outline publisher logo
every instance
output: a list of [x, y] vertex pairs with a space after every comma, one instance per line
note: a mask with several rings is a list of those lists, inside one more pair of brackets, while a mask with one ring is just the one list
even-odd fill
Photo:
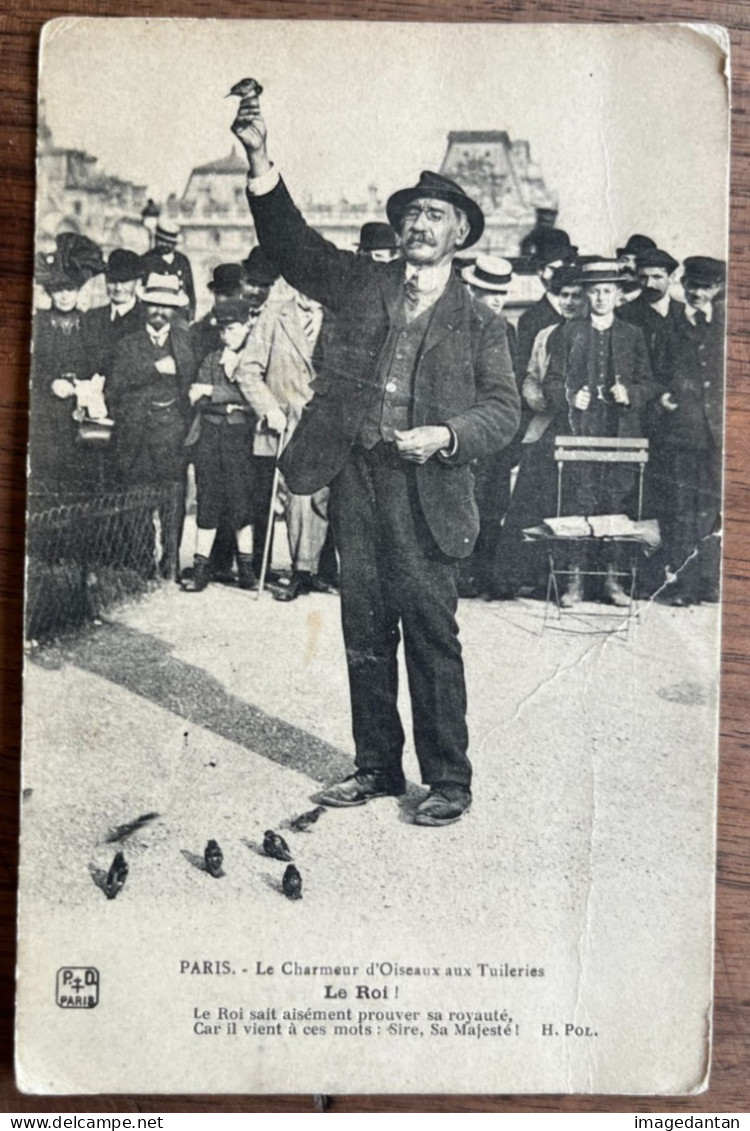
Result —
[[56, 984], [56, 1001], [58, 1006], [67, 1009], [90, 1009], [95, 1007], [99, 1000], [99, 973], [97, 969], [92, 967], [74, 967], [62, 967], [57, 971]]

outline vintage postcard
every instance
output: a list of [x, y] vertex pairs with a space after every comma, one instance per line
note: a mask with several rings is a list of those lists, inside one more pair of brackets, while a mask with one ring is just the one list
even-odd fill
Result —
[[30, 438], [17, 1040], [17, 1085], [28, 1093], [694, 1093], [710, 1077], [727, 234], [728, 37], [720, 27], [694, 25], [538, 25], [80, 19], [48, 23], [41, 38]]

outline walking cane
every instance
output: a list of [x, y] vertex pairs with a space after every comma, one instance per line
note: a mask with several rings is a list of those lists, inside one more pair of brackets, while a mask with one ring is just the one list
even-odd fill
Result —
[[[261, 572], [258, 585], [258, 589], [255, 596], [255, 601], [259, 600], [264, 587], [273, 530], [275, 502], [280, 472], [278, 462], [276, 462], [273, 476], [268, 519], [264, 545]], [[277, 452], [277, 461], [282, 451], [287, 430], [287, 422], [284, 427], [279, 437]]]

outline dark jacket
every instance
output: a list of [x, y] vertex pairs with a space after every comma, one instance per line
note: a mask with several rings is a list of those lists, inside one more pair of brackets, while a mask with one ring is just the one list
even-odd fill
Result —
[[669, 383], [669, 389], [679, 408], [670, 412], [662, 408], [662, 428], [665, 443], [677, 447], [695, 450], [704, 450], [712, 446], [722, 450], [724, 405], [724, 337], [725, 325], [723, 312], [719, 304], [714, 304], [712, 322], [701, 328], [692, 326], [683, 310], [672, 339], [672, 356], [673, 370]]
[[[344, 466], [378, 385], [378, 361], [392, 321], [402, 307], [404, 262], [383, 264], [338, 249], [309, 228], [281, 182], [267, 195], [249, 198], [260, 244], [291, 284], [329, 309], [336, 316], [326, 343], [323, 369], [313, 384], [314, 395], [279, 463], [288, 485], [296, 493], [311, 494], [330, 482]], [[516, 431], [519, 419], [519, 402], [503, 321], [473, 301], [454, 275], [434, 308], [418, 361], [414, 382], [411, 425], [449, 424], [459, 441], [456, 456], [449, 460], [434, 457], [415, 469], [421, 507], [431, 533], [443, 552], [455, 558], [470, 554], [479, 529], [470, 462], [505, 446]]]
[[617, 316], [622, 320], [641, 329], [646, 343], [653, 375], [656, 381], [666, 386], [671, 368], [670, 343], [672, 334], [683, 311], [683, 305], [670, 298], [668, 313], [664, 318], [642, 295], [631, 302], [622, 304], [616, 311]]
[[[596, 386], [596, 359], [594, 336], [597, 332], [590, 319], [568, 323], [563, 330], [564, 348], [553, 353], [550, 364], [557, 369], [563, 363], [563, 374], [551, 371], [548, 378], [552, 386], [562, 376], [565, 382], [566, 395], [570, 409], [570, 421], [573, 434], [580, 435], [607, 434], [598, 432], [595, 423], [598, 406]], [[617, 406], [617, 435], [622, 438], [644, 436], [643, 412], [647, 404], [663, 391], [652, 375], [645, 341], [640, 329], [615, 318], [611, 327], [612, 341], [612, 356], [614, 375], [627, 390], [630, 404]], [[592, 394], [589, 409], [583, 412], [573, 407], [575, 396], [583, 387], [588, 387]]]
[[565, 320], [553, 306], [546, 294], [522, 314], [517, 324], [516, 369], [520, 385], [525, 378], [534, 343], [539, 332], [548, 326], [557, 323], [561, 323]]
[[140, 303], [136, 302], [135, 306], [123, 316], [112, 319], [110, 304], [91, 309], [83, 315], [82, 333], [91, 362], [92, 371], [108, 376], [111, 371], [115, 345], [118, 341], [139, 329], [143, 322], [143, 311]]

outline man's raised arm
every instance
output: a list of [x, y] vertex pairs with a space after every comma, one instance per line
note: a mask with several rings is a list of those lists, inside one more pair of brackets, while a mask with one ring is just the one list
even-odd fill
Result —
[[263, 250], [291, 285], [335, 312], [345, 300], [355, 279], [373, 266], [368, 260], [338, 249], [309, 227], [292, 200], [267, 152], [267, 127], [261, 113], [258, 96], [243, 100], [231, 130], [243, 145], [248, 159], [249, 171], [247, 195], [259, 242]]

